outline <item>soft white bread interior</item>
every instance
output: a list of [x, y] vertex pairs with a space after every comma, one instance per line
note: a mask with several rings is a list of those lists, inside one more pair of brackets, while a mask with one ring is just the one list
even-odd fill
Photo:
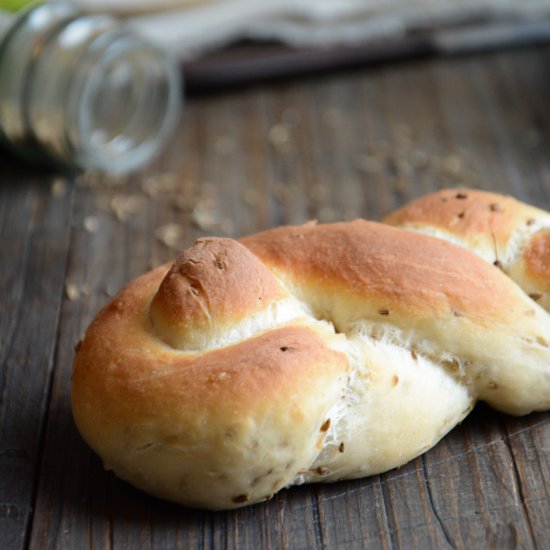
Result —
[[550, 408], [550, 316], [498, 269], [465, 249], [440, 239], [358, 219], [347, 223], [276, 228], [241, 240], [201, 239], [170, 267], [164, 266], [130, 283], [101, 311], [88, 330], [74, 360], [72, 403], [77, 426], [88, 443], [119, 476], [155, 495], [191, 506], [221, 510], [265, 500], [282, 488], [298, 483], [359, 477], [391, 469], [421, 454], [461, 421], [479, 398], [504, 412], [519, 414]]

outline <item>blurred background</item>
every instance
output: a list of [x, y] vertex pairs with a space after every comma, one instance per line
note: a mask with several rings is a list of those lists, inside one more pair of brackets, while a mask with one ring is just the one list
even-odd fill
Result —
[[[21, 158], [21, 143], [10, 143], [0, 151], [0, 231], [3, 260], [0, 264], [0, 361], [3, 366], [0, 406], [0, 540], [5, 548], [155, 547], [308, 548], [549, 547], [550, 430], [546, 413], [515, 420], [479, 410], [432, 451], [402, 469], [368, 479], [282, 492], [267, 504], [220, 515], [189, 511], [146, 497], [105, 472], [74, 430], [69, 403], [72, 349], [99, 308], [128, 280], [168, 260], [204, 235], [240, 236], [282, 224], [300, 224], [312, 219], [327, 222], [361, 217], [378, 220], [407, 201], [442, 187], [468, 186], [507, 194], [549, 210], [550, 204], [550, 0], [263, 0], [88, 0], [72, 0], [85, 17], [115, 16], [160, 56], [117, 78], [117, 71], [97, 72], [89, 42], [78, 52], [92, 57], [66, 56], [86, 33], [69, 32], [50, 55], [33, 96], [41, 107], [22, 120], [35, 123], [45, 149], [65, 155], [63, 165]], [[91, 170], [76, 153], [92, 134], [83, 104], [100, 113], [107, 129], [96, 141], [114, 156], [137, 126], [154, 139], [156, 121], [167, 119], [166, 132], [155, 144], [155, 155], [138, 158], [131, 171], [112, 171], [109, 161]], [[138, 102], [128, 90], [145, 90], [143, 75], [162, 66], [166, 58], [179, 76]], [[13, 100], [16, 80], [0, 72], [0, 126], [21, 106]], [[24, 1], [0, 1], [0, 27], [6, 34]], [[27, 52], [32, 67], [42, 64], [49, 42], [42, 40]], [[178, 109], [167, 99], [175, 85]], [[137, 58], [133, 49], [125, 61], [134, 68]], [[98, 93], [85, 95], [92, 80]], [[22, 63], [9, 65], [13, 76]]]

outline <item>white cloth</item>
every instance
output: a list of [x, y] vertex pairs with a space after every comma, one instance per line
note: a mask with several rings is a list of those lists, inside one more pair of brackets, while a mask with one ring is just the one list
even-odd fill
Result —
[[421, 30], [455, 28], [496, 22], [508, 26], [523, 23], [535, 23], [550, 18], [550, 0], [273, 0], [68, 0], [86, 10], [116, 13], [123, 16], [140, 33], [183, 59], [190, 59], [205, 52], [243, 38], [275, 39], [291, 45], [305, 46], [339, 44], [353, 44], [379, 38], [402, 37], [408, 33]]

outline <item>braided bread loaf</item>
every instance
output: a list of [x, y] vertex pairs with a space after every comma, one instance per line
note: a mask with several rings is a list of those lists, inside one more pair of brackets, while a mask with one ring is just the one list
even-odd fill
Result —
[[227, 509], [268, 499], [280, 489], [295, 484], [361, 477], [400, 466], [426, 450], [463, 419], [479, 398], [512, 415], [550, 408], [550, 317], [502, 272], [465, 249], [439, 239], [359, 219], [355, 222], [278, 228], [240, 240], [202, 238], [171, 266], [161, 267], [128, 284], [91, 324], [75, 357], [72, 398], [74, 417], [83, 437], [116, 474], [151, 494], [198, 508]]
[[509, 196], [471, 189], [446, 189], [427, 195], [404, 206], [388, 216], [383, 222], [393, 225], [435, 236], [465, 247], [489, 262], [499, 267], [519, 285], [532, 298], [546, 309], [550, 310], [550, 214], [540, 209], [524, 204]]

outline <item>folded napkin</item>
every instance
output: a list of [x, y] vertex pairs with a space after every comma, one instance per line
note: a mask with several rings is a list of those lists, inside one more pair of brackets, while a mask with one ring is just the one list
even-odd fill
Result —
[[70, 0], [83, 8], [117, 13], [126, 17], [132, 26], [158, 44], [175, 53], [183, 60], [187, 60], [240, 39], [276, 40], [294, 46], [354, 45], [381, 39], [396, 39], [425, 32], [437, 32], [440, 37], [447, 32], [453, 46], [453, 40], [463, 47], [476, 47], [487, 41], [506, 43], [531, 38], [550, 38], [550, 0], [275, 0], [95, 0]]
[[[382, 40], [391, 41], [427, 33], [434, 36], [440, 51], [479, 47], [534, 40], [550, 40], [550, 0], [261, 0], [67, 0], [87, 11], [112, 13], [121, 16], [140, 33], [185, 61], [241, 39], [273, 40], [298, 47], [356, 45]], [[0, 11], [0, 32], [10, 21], [8, 14]], [[7, 0], [11, 5], [15, 2], [24, 3], [24, 0]]]

